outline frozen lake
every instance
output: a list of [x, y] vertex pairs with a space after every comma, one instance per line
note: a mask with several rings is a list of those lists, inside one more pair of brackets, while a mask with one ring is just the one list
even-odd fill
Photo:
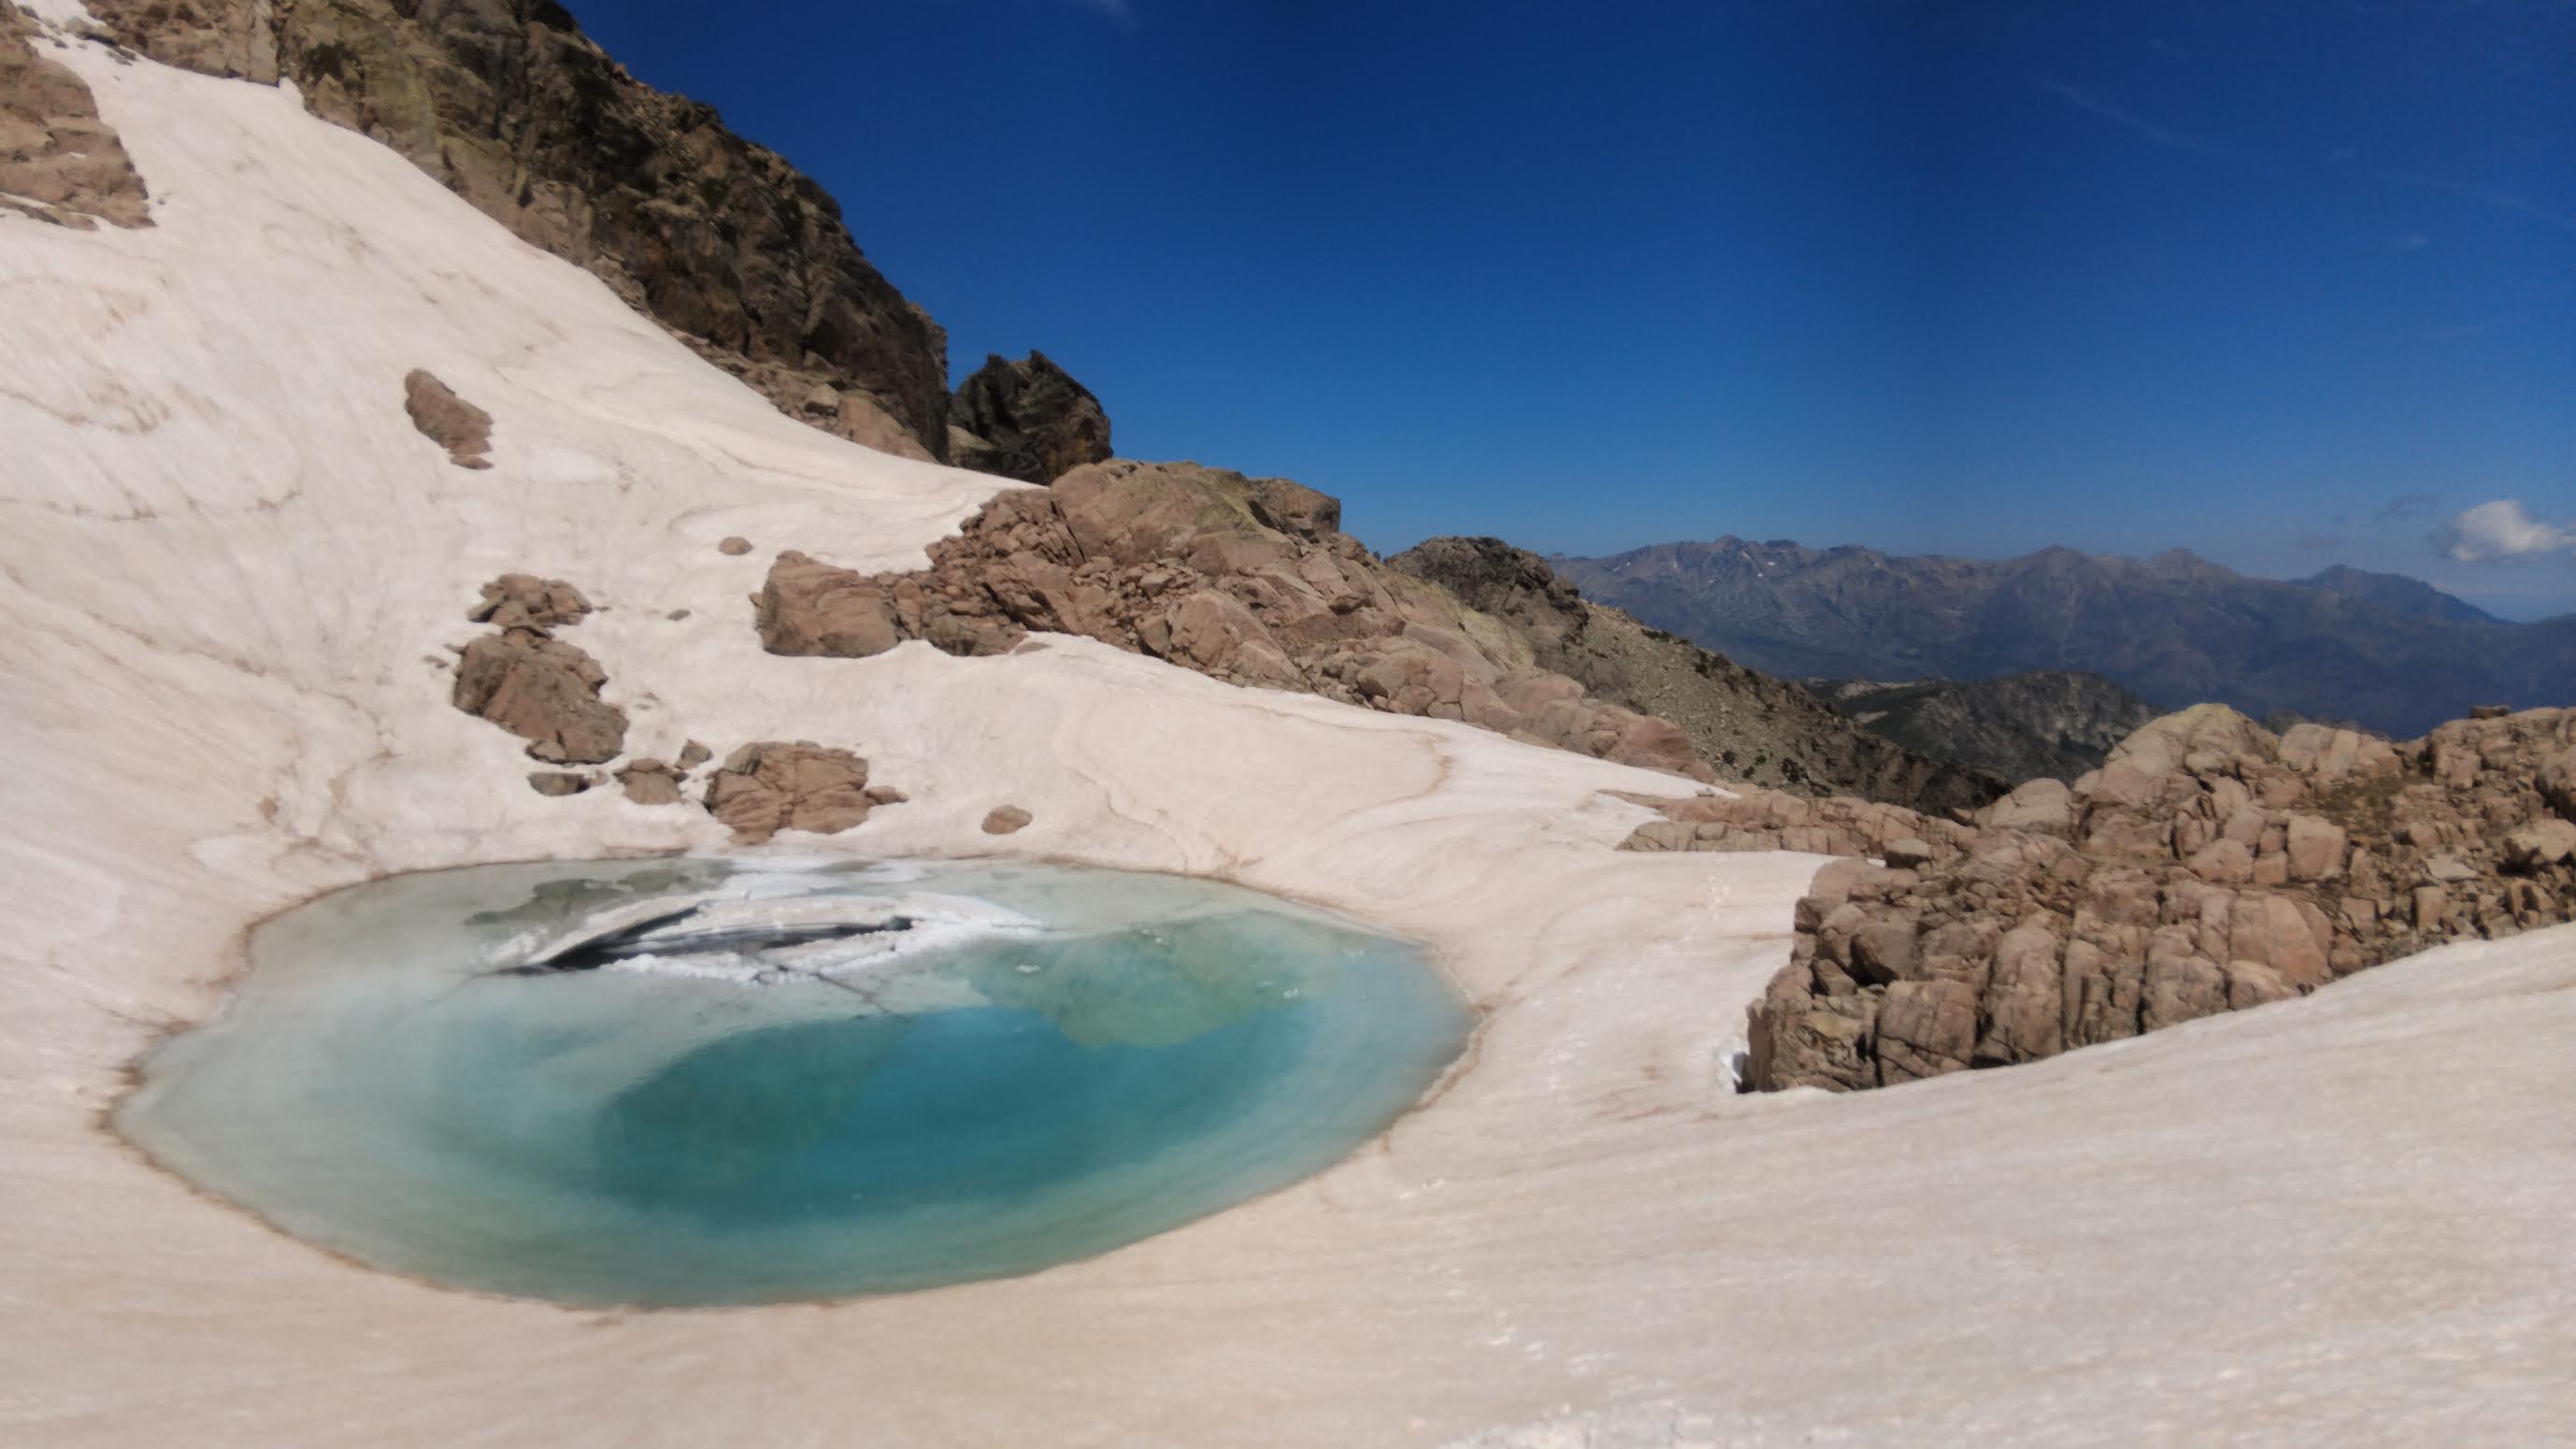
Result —
[[399, 877], [339, 892], [272, 919], [251, 938], [251, 969], [225, 1013], [153, 1052], [116, 1125], [162, 1164], [315, 1245], [441, 1285], [590, 1305], [708, 1305], [841, 1297], [1024, 1273], [1116, 1248], [1314, 1174], [1368, 1140], [1418, 1100], [1465, 1044], [1471, 1013], [1417, 950], [1324, 914], [1231, 886], [1172, 877], [1016, 864], [815, 865], [696, 860], [505, 865]]

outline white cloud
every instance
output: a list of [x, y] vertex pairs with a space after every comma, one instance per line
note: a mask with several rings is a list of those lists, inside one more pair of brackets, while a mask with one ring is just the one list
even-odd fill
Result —
[[2505, 499], [2483, 503], [2455, 515], [2433, 538], [2437, 547], [2447, 558], [2470, 563], [2521, 558], [2561, 551], [2576, 551], [2576, 528], [2554, 524], [2530, 516], [2518, 500]]

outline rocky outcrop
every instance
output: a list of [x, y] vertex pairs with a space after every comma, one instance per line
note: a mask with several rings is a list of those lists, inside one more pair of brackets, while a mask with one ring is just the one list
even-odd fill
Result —
[[2576, 710], [2544, 710], [2450, 723], [2407, 745], [2310, 724], [2276, 736], [2224, 706], [2204, 705], [2150, 723], [2074, 784], [2035, 780], [1962, 825], [1843, 808], [1829, 831], [1813, 818], [1772, 822], [1743, 802], [1676, 801], [1630, 841], [1635, 848], [1747, 849], [1757, 841], [1885, 859], [1829, 865], [1797, 907], [1794, 955], [1751, 1012], [1749, 1084], [1766, 1090], [1808, 1084], [1842, 1091], [2033, 1059], [2307, 992], [2352, 972], [2456, 938], [2502, 936], [2576, 918]]
[[1033, 823], [1033, 814], [1024, 808], [1013, 805], [1004, 805], [991, 810], [982, 821], [981, 828], [984, 833], [994, 835], [1014, 834]]
[[1917, 754], [1844, 719], [1806, 690], [1749, 669], [1672, 635], [1648, 628], [1621, 611], [1586, 601], [1539, 556], [1492, 538], [1436, 538], [1387, 559], [1389, 566], [1442, 587], [1459, 601], [1510, 626], [1526, 640], [1537, 666], [1569, 676], [1604, 701], [1669, 720], [1685, 730], [1700, 754], [1725, 778], [1812, 794], [1855, 796], [1937, 813], [1984, 805], [2008, 788], [2005, 779]]
[[952, 460], [963, 466], [1043, 485], [1082, 464], [1108, 461], [1112, 455], [1109, 420], [1096, 397], [1044, 354], [1034, 350], [1017, 363], [994, 354], [958, 388], [951, 401], [950, 424], [965, 433], [962, 452], [952, 443]]
[[1903, 682], [1808, 680], [1803, 683], [1844, 717], [1917, 753], [1984, 771], [2014, 782], [2046, 777], [2069, 781], [2101, 766], [2112, 749], [2159, 714], [2155, 708], [2099, 675], [2046, 669], [1968, 682], [1932, 679]]
[[627, 300], [795, 416], [859, 441], [935, 457], [946, 454], [948, 397], [944, 333], [862, 257], [833, 198], [774, 153], [730, 133], [712, 108], [646, 87], [606, 56], [559, 4], [485, 0], [92, 0], [91, 11], [124, 44], [165, 63], [263, 82], [292, 78], [312, 112], [386, 143], [527, 241], [592, 270]]
[[868, 761], [848, 751], [798, 741], [749, 743], [735, 750], [711, 776], [702, 800], [706, 809], [734, 831], [737, 843], [760, 844], [784, 829], [828, 835], [862, 824], [875, 802], [868, 795]]
[[220, 77], [244, 79], [273, 86], [279, 79], [275, 0], [88, 0], [87, 8], [121, 44], [164, 64]]
[[[471, 618], [500, 626], [464, 647], [456, 668], [451, 701], [457, 709], [479, 716], [529, 741], [528, 755], [553, 764], [593, 764], [611, 760], [622, 751], [628, 722], [623, 712], [599, 697], [608, 676], [586, 652], [553, 636], [554, 627], [576, 623], [593, 610], [580, 591], [565, 581], [513, 573], [485, 585]], [[533, 778], [541, 793], [567, 793]]]
[[446, 450], [452, 463], [463, 468], [480, 470], [492, 467], [488, 457], [493, 419], [483, 409], [461, 398], [441, 380], [425, 370], [414, 369], [405, 376], [405, 408], [416, 429]]
[[114, 129], [100, 119], [92, 93], [78, 75], [44, 53], [56, 42], [10, 0], [0, 0], [0, 209], [86, 231], [100, 221], [127, 228], [151, 226], [148, 192]]
[[1007, 652], [1031, 630], [1085, 635], [1235, 683], [1309, 692], [1382, 711], [1453, 719], [1618, 761], [1711, 777], [1673, 723], [1592, 698], [1577, 681], [1535, 666], [1511, 630], [1432, 586], [1388, 567], [1335, 527], [1339, 506], [1313, 489], [1185, 464], [1116, 461], [1073, 469], [1047, 489], [1007, 491], [931, 552], [932, 568], [918, 573], [856, 574], [791, 551], [778, 556], [754, 605], [761, 639], [774, 654], [866, 657], [913, 638], [965, 656]]

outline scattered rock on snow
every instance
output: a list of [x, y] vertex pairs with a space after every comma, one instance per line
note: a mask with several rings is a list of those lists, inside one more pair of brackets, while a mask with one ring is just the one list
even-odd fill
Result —
[[593, 611], [593, 607], [573, 584], [557, 579], [543, 579], [526, 573], [510, 573], [482, 586], [480, 602], [467, 614], [470, 621], [506, 628], [527, 624], [547, 628], [578, 623]]
[[783, 829], [822, 834], [835, 833], [863, 823], [872, 807], [867, 795], [868, 761], [848, 751], [820, 746], [810, 741], [774, 742], [750, 742], [731, 753], [710, 779], [702, 801], [707, 809], [734, 831], [738, 843], [763, 843]]
[[529, 755], [553, 763], [601, 763], [622, 751], [627, 722], [623, 712], [598, 697], [607, 677], [591, 656], [534, 626], [522, 626], [478, 638], [467, 645], [458, 665], [451, 700], [457, 708], [481, 717], [530, 741]]
[[453, 464], [470, 469], [487, 469], [492, 466], [488, 458], [492, 420], [488, 413], [463, 399], [433, 374], [416, 368], [405, 377], [405, 407], [416, 429], [446, 449]]

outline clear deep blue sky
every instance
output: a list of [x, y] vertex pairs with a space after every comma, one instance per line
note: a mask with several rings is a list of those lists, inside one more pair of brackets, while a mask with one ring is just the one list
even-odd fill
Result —
[[[2248, 0], [2244, 3], [1512, 3], [1508, 0], [868, 0], [864, 3], [574, 0], [581, 21], [643, 80], [704, 99], [836, 193], [865, 252], [948, 329], [953, 369], [1040, 347], [1104, 398], [1120, 452], [1292, 476], [1345, 498], [1350, 529], [1384, 550], [1436, 533], [1495, 533], [1541, 551], [1593, 552], [1724, 533], [2000, 557], [2055, 543], [2136, 555], [2179, 545], [2251, 572], [2296, 576], [2337, 561], [2422, 575], [2509, 616], [2576, 608], [2576, 458], [2576, 5], [2564, 0]], [[2465, 508], [2518, 500], [2502, 536], [2519, 558], [2444, 559], [2427, 536]]]

